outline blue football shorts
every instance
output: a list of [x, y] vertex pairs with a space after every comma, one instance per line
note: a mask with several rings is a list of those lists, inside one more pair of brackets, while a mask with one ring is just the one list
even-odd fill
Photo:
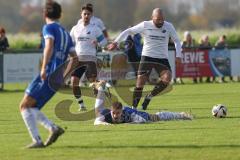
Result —
[[28, 95], [36, 100], [36, 107], [40, 110], [53, 96], [56, 92], [49, 86], [49, 82], [48, 79], [44, 81], [42, 81], [40, 75], [38, 75], [29, 85], [25, 92]]

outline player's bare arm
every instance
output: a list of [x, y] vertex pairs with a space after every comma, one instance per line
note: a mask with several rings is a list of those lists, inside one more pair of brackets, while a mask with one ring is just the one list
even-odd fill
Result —
[[41, 69], [41, 78], [42, 80], [46, 80], [47, 75], [46, 74], [46, 67], [51, 57], [52, 57], [53, 49], [54, 40], [51, 38], [47, 38], [45, 41], [46, 44], [45, 45], [43, 56], [43, 61]]
[[116, 42], [112, 42], [114, 43], [109, 44], [107, 47], [108, 50], [111, 51], [116, 49], [118, 45], [118, 43]]
[[77, 68], [78, 62], [78, 58], [76, 52], [74, 51], [75, 52], [70, 52], [69, 55], [70, 57], [69, 62], [63, 74], [64, 79], [66, 76], [67, 78], [67, 75], [72, 73], [72, 71], [73, 71]]

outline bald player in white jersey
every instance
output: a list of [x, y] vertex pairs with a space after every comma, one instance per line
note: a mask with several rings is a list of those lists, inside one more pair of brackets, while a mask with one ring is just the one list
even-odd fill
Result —
[[133, 95], [133, 101], [132, 105], [135, 109], [137, 107], [142, 95], [142, 91], [145, 84], [153, 68], [158, 72], [160, 76], [158, 84], [154, 88], [145, 98], [142, 107], [145, 111], [149, 103], [152, 98], [157, 95], [161, 92], [168, 86], [172, 79], [171, 68], [168, 59], [168, 42], [170, 37], [174, 41], [176, 50], [176, 63], [180, 63], [182, 55], [181, 50], [181, 43], [174, 27], [172, 24], [164, 20], [163, 10], [157, 8], [153, 10], [152, 16], [152, 20], [148, 21], [144, 21], [137, 25], [125, 30], [117, 37], [113, 43], [108, 46], [108, 50], [112, 50], [116, 48], [120, 42], [126, 40], [128, 35], [133, 35], [139, 33], [142, 35], [144, 41], [142, 54], [138, 72], [137, 80]]
[[97, 59], [96, 54], [97, 53], [96, 46], [99, 45], [103, 47], [107, 44], [107, 41], [103, 34], [103, 33], [97, 26], [90, 23], [90, 21], [92, 14], [92, 8], [87, 6], [83, 6], [81, 14], [82, 18], [82, 22], [80, 24], [80, 22], [72, 28], [70, 34], [75, 44], [75, 49], [78, 56], [79, 62], [78, 68], [73, 72], [71, 80], [72, 81], [73, 89], [73, 93], [76, 99], [79, 104], [79, 110], [82, 111], [86, 110], [83, 100], [81, 97], [81, 90], [79, 86], [79, 82], [81, 78], [84, 73], [90, 82], [94, 82], [96, 80], [97, 74], [97, 70], [96, 63]]

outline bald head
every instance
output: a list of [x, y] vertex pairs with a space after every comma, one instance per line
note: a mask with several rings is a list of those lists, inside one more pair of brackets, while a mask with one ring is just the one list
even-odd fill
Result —
[[155, 8], [152, 13], [152, 16], [156, 16], [159, 15], [163, 16], [163, 10], [159, 8]]
[[153, 22], [157, 28], [161, 28], [163, 26], [164, 22], [163, 10], [159, 8], [155, 8], [152, 13], [152, 18]]

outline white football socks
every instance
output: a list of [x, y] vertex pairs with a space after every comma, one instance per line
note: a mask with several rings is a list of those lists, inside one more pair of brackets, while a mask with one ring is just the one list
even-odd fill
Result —
[[105, 94], [104, 90], [102, 86], [101, 85], [98, 89], [98, 92], [97, 97], [95, 103], [95, 109], [98, 109], [100, 111], [104, 109], [104, 104]]
[[40, 137], [39, 134], [36, 122], [36, 118], [35, 114], [32, 110], [32, 108], [27, 108], [22, 111], [21, 112], [22, 117], [28, 130], [31, 137], [34, 142], [40, 143], [42, 142]]
[[86, 107], [85, 106], [82, 98], [80, 97], [81, 98], [76, 98], [77, 102], [79, 103], [79, 107], [82, 108]]
[[50, 131], [52, 131], [56, 130], [57, 126], [46, 117], [41, 111], [36, 108], [35, 110], [34, 108], [35, 115], [36, 113], [37, 121], [37, 122], [43, 126], [45, 128]]
[[179, 119], [185, 120], [189, 119], [190, 121], [191, 117], [186, 114], [182, 112], [183, 113], [173, 112], [167, 112], [163, 111], [165, 112], [158, 112], [156, 113], [160, 118], [162, 121], [175, 120], [181, 120]]

